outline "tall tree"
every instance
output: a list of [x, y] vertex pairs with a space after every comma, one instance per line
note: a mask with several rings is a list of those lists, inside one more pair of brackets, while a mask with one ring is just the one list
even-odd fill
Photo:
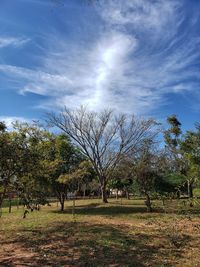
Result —
[[169, 125], [169, 129], [165, 131], [164, 132], [164, 139], [166, 144], [166, 148], [168, 152], [168, 155], [171, 159], [171, 164], [172, 162], [171, 168], [175, 171], [179, 172], [181, 169], [180, 144], [182, 131], [181, 133], [181, 124], [179, 120], [177, 119], [176, 115], [172, 115], [167, 118], [167, 121]]
[[73, 111], [66, 109], [57, 116], [54, 114], [49, 114], [48, 119], [49, 123], [53, 126], [56, 126], [62, 130], [78, 145], [82, 152], [90, 161], [98, 177], [101, 186], [102, 198], [103, 203], [107, 203], [106, 187], [108, 180], [112, 177], [112, 173], [116, 166], [121, 160], [123, 155], [137, 150], [143, 144], [146, 139], [150, 139], [156, 134], [153, 130], [156, 124], [154, 120], [150, 119], [142, 120], [137, 119], [135, 116], [128, 117], [124, 114], [117, 116], [110, 110], [105, 110], [99, 113], [90, 111], [83, 107]]

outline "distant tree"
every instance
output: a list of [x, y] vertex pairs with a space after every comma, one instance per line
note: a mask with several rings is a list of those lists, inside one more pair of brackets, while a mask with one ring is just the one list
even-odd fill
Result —
[[168, 151], [164, 149], [159, 150], [161, 151], [158, 150], [154, 156], [156, 157], [156, 164], [157, 174], [155, 180], [155, 192], [157, 192], [160, 196], [165, 195], [170, 195], [174, 197], [176, 197], [180, 195], [180, 191], [184, 190], [185, 188], [185, 175], [180, 172], [176, 170], [173, 164], [174, 162], [171, 156], [169, 156], [169, 151]]
[[[70, 172], [67, 173], [60, 176], [58, 180], [59, 182], [64, 184], [68, 184], [69, 189], [76, 194], [80, 192], [80, 191], [83, 186], [85, 191], [86, 189], [86, 188], [95, 176], [94, 170], [93, 169], [90, 163], [86, 160], [83, 160], [76, 168]], [[84, 195], [85, 197], [85, 193], [84, 191]]]
[[138, 185], [140, 193], [146, 197], [146, 199], [145, 203], [147, 207], [147, 212], [152, 212], [151, 194], [154, 189], [155, 184], [155, 180], [157, 176], [157, 154], [153, 143], [151, 142], [147, 142], [146, 144], [138, 154], [136, 159], [135, 160], [135, 169], [136, 181]]
[[[184, 188], [187, 178], [187, 168], [188, 168], [186, 159], [183, 155], [183, 152], [181, 148], [181, 145], [183, 137], [181, 129], [181, 124], [175, 115], [173, 115], [169, 117], [168, 116], [167, 120], [169, 124], [170, 128], [164, 132], [164, 137], [166, 146], [165, 146], [168, 159], [168, 167], [169, 173], [168, 171], [167, 177], [172, 178], [170, 177], [178, 178], [177, 183], [181, 181], [182, 179], [182, 184], [179, 184], [177, 193], [180, 195], [180, 193]], [[176, 183], [175, 181], [174, 184]]]
[[168, 151], [168, 156], [170, 157], [171, 163], [171, 168], [172, 170], [177, 172], [181, 171], [182, 164], [181, 159], [180, 149], [181, 135], [182, 133], [181, 128], [181, 124], [177, 118], [176, 115], [172, 115], [167, 118], [167, 121], [169, 125], [169, 129], [165, 131], [164, 132], [164, 138], [166, 146], [166, 150]]
[[132, 190], [132, 186], [135, 176], [134, 169], [134, 165], [132, 161], [127, 157], [125, 157], [116, 167], [110, 180], [109, 183], [110, 188], [115, 189], [116, 191], [116, 196], [118, 199], [118, 192], [119, 190], [125, 193], [128, 200], [129, 198], [129, 194]]
[[153, 130], [156, 124], [153, 119], [139, 120], [133, 116], [129, 118], [125, 115], [115, 116], [113, 112], [109, 110], [105, 110], [101, 112], [91, 112], [83, 107], [74, 111], [70, 111], [66, 109], [61, 114], [57, 116], [54, 114], [49, 114], [48, 119], [49, 123], [53, 126], [56, 126], [62, 130], [78, 145], [82, 152], [90, 161], [95, 171], [100, 182], [103, 202], [107, 203], [106, 187], [109, 179], [112, 177], [112, 174], [116, 166], [121, 160], [122, 156], [130, 152], [134, 153], [147, 139], [151, 139], [155, 134]]
[[94, 180], [96, 178], [96, 174], [94, 170], [92, 165], [91, 165], [90, 161], [86, 160], [85, 160], [81, 162], [76, 170], [71, 174], [73, 177], [78, 179], [78, 188], [77, 193], [81, 191], [79, 190], [83, 190], [83, 196], [87, 195], [86, 194], [86, 190], [89, 190], [89, 186], [93, 179]]

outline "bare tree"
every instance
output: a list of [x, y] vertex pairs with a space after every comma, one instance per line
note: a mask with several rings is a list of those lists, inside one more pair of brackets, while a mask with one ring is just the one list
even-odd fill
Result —
[[71, 111], [65, 108], [59, 115], [52, 114], [48, 114], [48, 121], [52, 126], [56, 126], [62, 130], [76, 143], [91, 162], [100, 182], [103, 202], [107, 204], [106, 186], [116, 166], [125, 154], [132, 153], [144, 144], [145, 140], [153, 138], [156, 135], [154, 130], [156, 125], [155, 121], [151, 119], [138, 119], [134, 116], [129, 117], [123, 114], [117, 116], [110, 110], [105, 110], [100, 113], [89, 111], [84, 107]]

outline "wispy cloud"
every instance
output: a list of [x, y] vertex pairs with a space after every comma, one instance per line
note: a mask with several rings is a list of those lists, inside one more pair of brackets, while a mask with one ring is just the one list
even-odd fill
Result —
[[18, 47], [22, 46], [28, 42], [29, 41], [28, 37], [27, 39], [23, 38], [7, 37], [0, 37], [0, 48], [2, 48], [10, 46]]
[[26, 69], [15, 66], [1, 65], [0, 70], [14, 77], [18, 77], [24, 82], [24, 86], [18, 90], [22, 94], [30, 92], [51, 97], [48, 101], [39, 103], [40, 107], [47, 109], [55, 109], [64, 105], [70, 108], [74, 108], [81, 104], [87, 105], [94, 110], [109, 106], [120, 111], [140, 113], [146, 113], [167, 102], [166, 94], [178, 94], [188, 92], [195, 93], [193, 89], [200, 90], [200, 74], [196, 63], [200, 58], [200, 52], [198, 48], [200, 44], [200, 38], [197, 34], [193, 34], [199, 22], [198, 15], [194, 13], [191, 20], [187, 18], [187, 10], [184, 9], [183, 2], [174, 0], [157, 1], [137, 0], [103, 0], [96, 8], [104, 25], [103, 30], [98, 33], [98, 37], [87, 42], [83, 41], [71, 43], [64, 38], [50, 36], [48, 41], [49, 49], [45, 55], [40, 60], [42, 67], [33, 69]]
[[177, 13], [176, 12], [180, 5], [178, 1], [174, 0], [170, 1], [170, 0], [165, 1], [161, 0], [156, 1], [138, 0], [130, 0], [118, 1], [112, 0], [106, 1], [108, 0], [103, 0], [98, 8], [101, 15], [106, 22], [112, 26], [116, 27], [117, 26], [120, 28], [125, 27], [128, 25], [132, 27], [137, 30], [139, 29], [143, 31], [146, 30], [150, 30], [157, 31], [161, 30], [168, 25], [170, 17], [170, 22], [174, 21], [175, 23]]

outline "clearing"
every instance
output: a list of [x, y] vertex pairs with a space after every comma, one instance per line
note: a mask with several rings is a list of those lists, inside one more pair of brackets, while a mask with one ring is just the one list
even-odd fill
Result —
[[157, 200], [154, 204], [154, 212], [150, 214], [146, 212], [143, 200], [121, 200], [110, 199], [108, 204], [102, 204], [100, 199], [95, 199], [91, 200], [76, 200], [76, 214], [73, 218], [72, 211], [72, 201], [66, 201], [66, 209], [64, 213], [60, 213], [55, 202], [51, 207], [42, 207], [40, 211], [35, 211], [28, 214], [26, 219], [22, 219], [23, 207], [18, 208], [13, 207], [11, 214], [7, 213], [8, 208], [3, 208], [3, 215], [0, 219], [0, 266], [88, 266], [106, 266], [161, 267], [179, 266], [184, 267], [195, 266], [200, 267], [200, 208], [198, 207], [188, 209], [179, 207], [177, 201], [169, 201], [168, 206], [165, 213], [157, 207], [162, 205]]

